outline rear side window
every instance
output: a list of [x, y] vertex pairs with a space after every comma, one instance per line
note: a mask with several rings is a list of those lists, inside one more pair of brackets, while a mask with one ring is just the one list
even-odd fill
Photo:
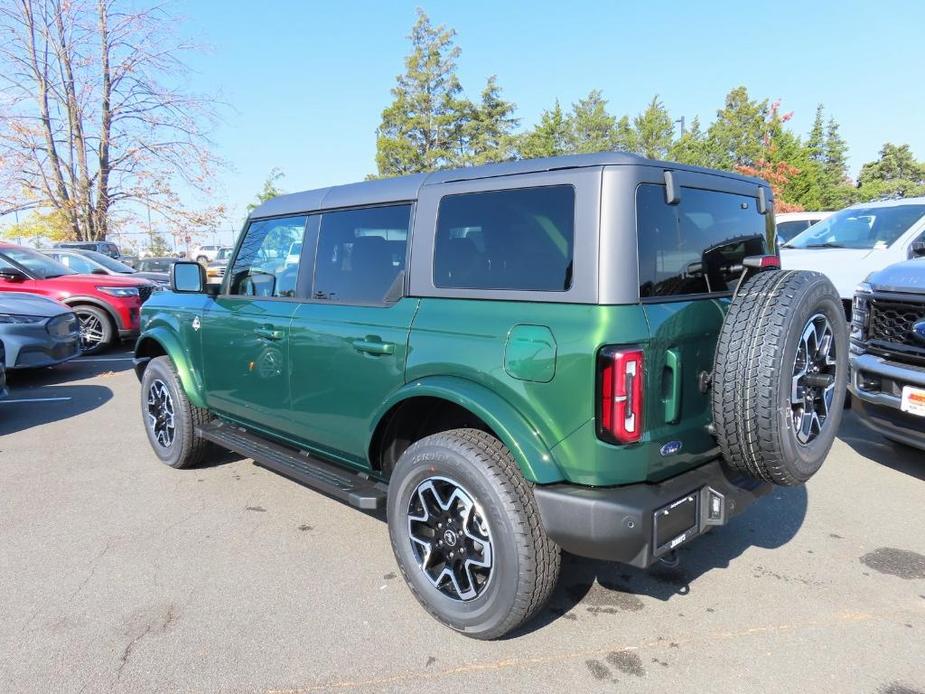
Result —
[[742, 272], [741, 262], [746, 256], [767, 255], [774, 246], [773, 215], [758, 213], [756, 198], [728, 193], [682, 187], [680, 204], [670, 205], [666, 203], [665, 187], [657, 184], [641, 184], [637, 190], [637, 221], [640, 287], [640, 296], [644, 298], [670, 297], [680, 295], [713, 294], [732, 291]]
[[325, 212], [322, 217], [317, 248], [313, 295], [314, 299], [342, 303], [372, 305], [384, 303], [405, 267], [406, 250], [412, 207], [406, 204], [330, 212]]
[[443, 196], [439, 206], [434, 259], [434, 283], [436, 287], [505, 290], [564, 291], [571, 287], [574, 237], [575, 194], [573, 186], [563, 185]]

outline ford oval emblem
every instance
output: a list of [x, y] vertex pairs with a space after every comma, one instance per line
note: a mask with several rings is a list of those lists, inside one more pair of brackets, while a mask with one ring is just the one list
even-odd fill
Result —
[[662, 457], [666, 457], [674, 455], [678, 453], [682, 448], [682, 442], [678, 441], [670, 441], [661, 447], [660, 454]]
[[921, 342], [925, 342], [925, 320], [920, 321], [913, 325], [912, 331], [914, 336]]

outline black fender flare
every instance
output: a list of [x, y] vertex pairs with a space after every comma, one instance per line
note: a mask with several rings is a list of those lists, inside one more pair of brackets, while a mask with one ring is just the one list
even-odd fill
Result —
[[116, 329], [120, 331], [126, 329], [122, 321], [116, 312], [105, 302], [95, 297], [80, 295], [71, 295], [61, 301], [73, 309], [76, 305], [88, 304], [93, 306], [102, 310], [108, 315]]

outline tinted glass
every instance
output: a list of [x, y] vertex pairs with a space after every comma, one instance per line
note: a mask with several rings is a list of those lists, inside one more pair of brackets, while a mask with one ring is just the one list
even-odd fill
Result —
[[317, 251], [313, 295], [316, 299], [347, 303], [368, 304], [382, 304], [405, 266], [406, 249], [411, 209], [410, 204], [324, 213], [322, 217]]
[[159, 258], [153, 259], [143, 259], [138, 262], [138, 271], [145, 272], [169, 272], [170, 268], [176, 261], [175, 259]]
[[854, 207], [843, 210], [814, 225], [790, 241], [788, 247], [809, 249], [818, 248], [844, 248], [863, 249], [886, 248], [891, 245], [925, 215], [925, 204], [901, 204], [886, 206]]
[[84, 251], [83, 255], [93, 261], [114, 272], [122, 274], [131, 274], [136, 271], [129, 266], [105, 254], [93, 251]]
[[436, 287], [552, 291], [565, 291], [571, 286], [573, 250], [575, 193], [571, 185], [473, 193], [442, 197], [439, 208], [434, 261], [434, 282]]
[[682, 188], [680, 204], [666, 205], [664, 185], [642, 184], [637, 191], [637, 225], [639, 254], [640, 296], [649, 297], [731, 292], [742, 272], [742, 260], [749, 256], [766, 255], [774, 245], [773, 215], [759, 215], [756, 198], [726, 193], [687, 188]]
[[794, 237], [812, 224], [811, 220], [801, 220], [797, 221], [778, 222], [776, 228], [778, 240], [781, 243], [785, 242]]
[[293, 243], [302, 242], [307, 216], [290, 217], [252, 222], [246, 232], [232, 269], [229, 294], [265, 297], [295, 297], [299, 266], [299, 258], [288, 257], [288, 252]]

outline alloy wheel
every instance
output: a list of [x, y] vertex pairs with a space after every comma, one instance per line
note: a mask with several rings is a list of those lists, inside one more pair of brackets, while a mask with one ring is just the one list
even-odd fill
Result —
[[457, 483], [445, 477], [430, 477], [421, 482], [412, 493], [407, 510], [409, 536], [413, 553], [422, 571], [431, 583], [446, 596], [459, 601], [469, 601], [482, 594], [491, 579], [493, 563], [493, 548], [490, 530], [485, 515], [470, 493]]
[[82, 351], [89, 351], [97, 347], [104, 341], [105, 335], [105, 330], [101, 318], [93, 313], [77, 311], [77, 315], [80, 323], [80, 343]]
[[155, 379], [149, 387], [147, 397], [147, 424], [156, 442], [164, 448], [169, 448], [175, 440], [176, 433], [174, 404], [169, 389], [161, 379]]
[[817, 313], [809, 319], [801, 335], [793, 370], [790, 401], [794, 432], [799, 444], [807, 445], [818, 436], [826, 424], [834, 397], [837, 371], [836, 362], [836, 348], [833, 329], [827, 317]]

